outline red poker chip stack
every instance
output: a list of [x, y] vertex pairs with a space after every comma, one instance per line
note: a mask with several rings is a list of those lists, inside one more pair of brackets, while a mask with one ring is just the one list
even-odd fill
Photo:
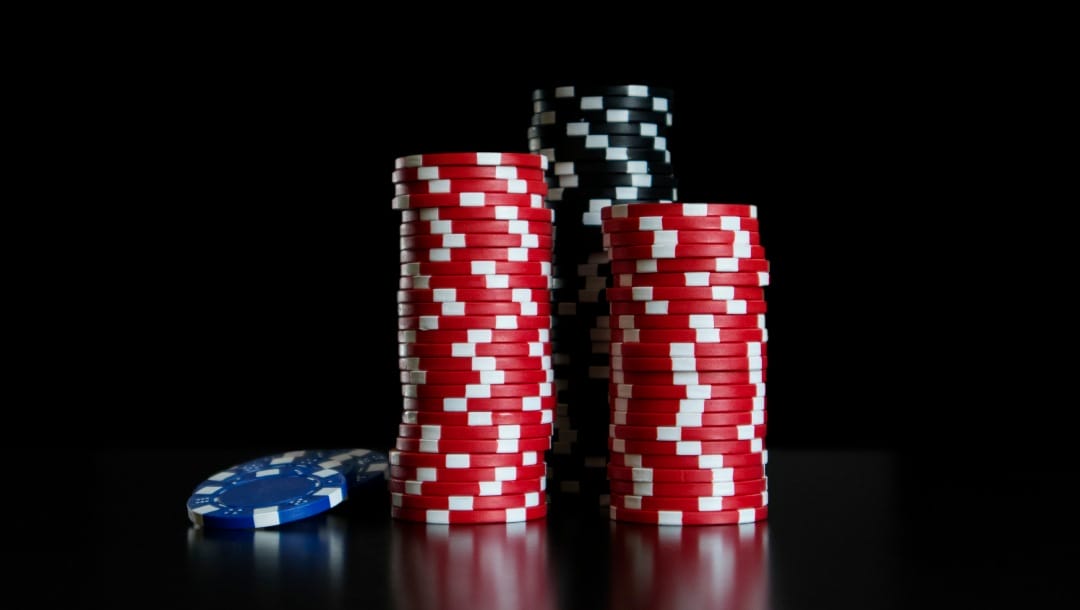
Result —
[[669, 525], [698, 525], [744, 523], [766, 519], [768, 507], [765, 438], [765, 372], [767, 361], [764, 287], [769, 284], [768, 263], [759, 238], [756, 206], [739, 204], [638, 203], [614, 205], [601, 211], [604, 244], [611, 257], [612, 287], [606, 292], [611, 305], [609, 467], [612, 520]]
[[395, 450], [390, 451], [392, 516], [404, 520], [446, 524], [465, 523], [518, 522], [544, 517], [547, 509], [545, 452], [550, 448], [554, 405], [550, 304], [551, 253], [553, 212], [545, 207], [544, 156], [523, 153], [448, 153], [402, 157], [395, 161], [393, 208], [404, 211], [400, 230], [401, 272], [398, 295], [399, 358], [403, 400], [402, 420]]

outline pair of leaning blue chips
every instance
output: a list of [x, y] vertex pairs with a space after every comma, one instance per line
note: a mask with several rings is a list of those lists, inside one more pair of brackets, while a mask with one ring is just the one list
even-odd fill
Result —
[[187, 501], [188, 517], [196, 527], [243, 529], [270, 527], [299, 520], [327, 511], [346, 499], [350, 490], [385, 481], [388, 467], [387, 454], [365, 449], [346, 450], [315, 450], [295, 451], [258, 458], [219, 472], [201, 483]]

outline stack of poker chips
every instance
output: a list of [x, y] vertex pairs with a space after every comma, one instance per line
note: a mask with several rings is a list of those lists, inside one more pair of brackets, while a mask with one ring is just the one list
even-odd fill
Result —
[[546, 468], [543, 454], [550, 446], [554, 403], [550, 332], [550, 284], [553, 211], [545, 207], [544, 157], [526, 153], [447, 153], [404, 157], [395, 160], [393, 208], [404, 211], [400, 231], [401, 279], [398, 294], [399, 361], [404, 408], [395, 450], [389, 454], [393, 518], [436, 523], [519, 522], [546, 515]]
[[602, 211], [604, 238], [611, 260], [612, 287], [607, 290], [611, 309], [611, 423], [609, 427], [611, 515], [614, 520], [662, 524], [716, 524], [753, 522], [767, 517], [766, 451], [764, 447], [766, 342], [764, 286], [768, 285], [768, 264], [759, 236], [756, 206], [737, 204], [646, 204], [616, 205]]
[[600, 228], [600, 210], [616, 203], [635, 201], [673, 201], [677, 196], [667, 139], [672, 122], [670, 110], [671, 91], [636, 85], [592, 87], [563, 87], [534, 90], [532, 125], [528, 131], [530, 151], [542, 153], [550, 163], [546, 177], [550, 190], [548, 199], [557, 214], [553, 288], [556, 387], [557, 397], [555, 438], [549, 460], [552, 493], [575, 496], [588, 503], [607, 503], [606, 465], [609, 309], [605, 295], [609, 270]]

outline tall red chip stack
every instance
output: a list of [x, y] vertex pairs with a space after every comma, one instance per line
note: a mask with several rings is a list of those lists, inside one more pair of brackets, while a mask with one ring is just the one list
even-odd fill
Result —
[[393, 208], [404, 211], [400, 230], [401, 272], [398, 295], [399, 362], [404, 403], [396, 448], [390, 452], [392, 512], [394, 518], [432, 523], [520, 522], [545, 516], [547, 508], [545, 451], [550, 448], [554, 405], [550, 304], [551, 253], [553, 212], [544, 205], [548, 188], [543, 179], [548, 160], [539, 155], [520, 153], [446, 153], [403, 157], [395, 160]]
[[607, 291], [611, 306], [609, 468], [612, 519], [666, 525], [698, 525], [743, 523], [765, 519], [768, 508], [765, 438], [765, 372], [767, 361], [764, 287], [769, 284], [768, 263], [759, 236], [756, 206], [739, 204], [640, 203], [614, 205], [601, 211], [604, 244], [611, 258], [613, 287]]

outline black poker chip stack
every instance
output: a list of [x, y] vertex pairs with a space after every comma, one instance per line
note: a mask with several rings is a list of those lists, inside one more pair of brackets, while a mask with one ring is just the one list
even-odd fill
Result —
[[553, 284], [553, 360], [557, 392], [556, 423], [552, 448], [549, 457], [549, 494], [556, 501], [606, 505], [608, 499], [607, 464], [610, 319], [605, 290], [610, 284], [610, 265], [603, 245], [600, 210], [613, 204], [636, 202], [670, 202], [678, 199], [668, 143], [672, 127], [672, 90], [636, 85], [539, 88], [532, 93], [533, 113], [528, 133], [529, 150], [547, 156], [548, 203], [555, 211], [555, 228]]

